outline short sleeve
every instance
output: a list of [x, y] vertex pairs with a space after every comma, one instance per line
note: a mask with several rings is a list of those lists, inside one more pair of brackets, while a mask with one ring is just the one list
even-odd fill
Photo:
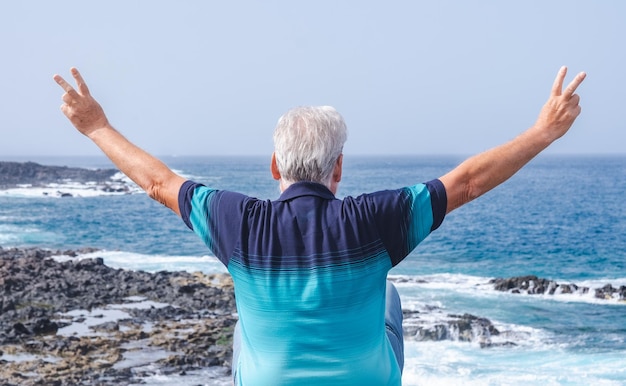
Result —
[[190, 181], [186, 181], [181, 187], [179, 194], [179, 208], [182, 219], [186, 225], [198, 235], [212, 252], [217, 255], [215, 250], [213, 232], [210, 226], [212, 218], [212, 199], [217, 191], [213, 189], [210, 189], [203, 185]]
[[247, 207], [253, 200], [243, 194], [222, 190], [216, 190], [191, 181], [186, 181], [181, 187], [179, 194], [179, 208], [182, 219], [188, 227], [198, 235], [213, 254], [226, 266], [239, 239], [243, 217]]
[[193, 198], [194, 194], [196, 188], [203, 185], [188, 180], [184, 182], [179, 191], [178, 202], [181, 217], [184, 223], [192, 230], [194, 230], [193, 224], [192, 224], [190, 219], [192, 207], [191, 202]]
[[440, 226], [446, 214], [447, 200], [444, 185], [438, 180], [434, 180], [393, 191], [381, 192], [372, 196], [372, 202], [376, 208], [378, 228], [382, 239], [394, 266], [400, 262], [432, 232]]
[[447, 210], [447, 196], [446, 192], [445, 187], [441, 181], [437, 179], [426, 182], [425, 185], [429, 191], [433, 217], [433, 222], [431, 228], [431, 232], [437, 229], [442, 223], [445, 217]]

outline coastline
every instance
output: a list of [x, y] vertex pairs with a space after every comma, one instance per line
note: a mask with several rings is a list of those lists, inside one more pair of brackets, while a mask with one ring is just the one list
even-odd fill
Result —
[[[125, 385], [136, 384], [155, 375], [180, 377], [202, 370], [207, 381], [206, 369], [211, 369], [216, 383], [222, 384], [230, 375], [233, 329], [237, 319], [233, 284], [229, 275], [224, 273], [206, 274], [198, 272], [176, 271], [147, 272], [111, 268], [99, 257], [84, 258], [80, 255], [98, 256], [98, 249], [52, 250], [37, 248], [0, 248], [0, 377], [3, 385], [72, 384]], [[403, 310], [405, 340], [474, 342], [484, 349], [516, 346], [526, 338], [518, 332], [497, 329], [488, 318], [468, 314], [454, 315], [436, 307], [417, 310]], [[557, 287], [567, 288], [569, 293], [573, 292], [573, 285], [562, 285], [532, 276], [492, 280], [495, 290], [528, 294], [555, 293]], [[597, 298], [607, 298], [618, 295], [623, 299], [626, 287], [595, 289]], [[398, 284], [410, 282], [413, 278], [396, 276], [389, 278]]]
[[117, 169], [113, 168], [107, 169], [44, 165], [32, 161], [24, 162], [16, 162], [0, 161], [0, 193], [5, 194], [19, 196], [75, 197], [105, 195], [119, 195], [137, 193], [141, 190]]
[[[524, 374], [536, 380], [562, 380], [566, 371], [571, 381], [582, 375], [597, 374], [595, 383], [613, 384], [609, 380], [621, 379], [623, 347], [623, 307], [626, 303], [626, 284], [623, 272], [623, 241], [618, 237], [623, 231], [621, 199], [601, 206], [579, 196], [576, 188], [575, 198], [568, 199], [568, 211], [552, 211], [551, 200], [546, 200], [548, 227], [534, 228], [533, 216], [516, 218], [510, 226], [508, 211], [477, 227], [466, 229], [463, 239], [437, 234], [440, 251], [432, 257], [435, 263], [422, 267], [410, 260], [392, 277], [405, 297], [405, 335], [408, 359], [406, 382], [448, 379], [450, 384], [480, 380], [479, 385], [505, 379], [512, 384]], [[12, 384], [0, 373], [0, 385], [29, 384], [18, 375], [32, 376], [43, 367], [52, 367], [46, 371], [72, 372], [86, 364], [70, 362], [58, 347], [70, 344], [73, 351], [84, 350], [99, 366], [88, 381], [74, 382], [69, 376], [63, 381], [45, 378], [37, 384], [139, 384], [160, 385], [197, 384], [230, 385], [229, 366], [172, 366], [164, 358], [176, 354], [182, 362], [185, 353], [168, 350], [177, 347], [168, 331], [177, 321], [175, 312], [167, 314], [166, 302], [135, 295], [116, 303], [88, 308], [82, 304], [49, 320], [57, 324], [57, 337], [35, 337], [34, 329], [43, 334], [51, 323], [37, 323], [36, 314], [1, 325], [2, 340], [17, 328], [24, 333], [10, 348], [0, 347], [1, 368], [14, 367]], [[145, 197], [113, 196], [101, 189], [93, 194], [107, 197], [86, 198], [90, 179], [77, 182], [76, 194], [63, 187], [42, 195], [43, 188], [33, 185], [17, 198], [0, 191], [4, 220], [0, 237], [3, 248], [34, 246], [56, 261], [103, 257], [105, 264], [128, 270], [156, 270], [222, 272], [215, 257], [206, 254], [204, 246], [188, 249], [177, 219], [170, 221], [159, 213], [149, 219], [154, 228], [144, 234]], [[582, 186], [592, 167], [577, 159], [576, 164], [560, 169], [545, 161], [531, 173], [519, 175], [523, 191], [546, 179], [567, 182], [567, 186]], [[257, 182], [256, 171], [229, 164], [214, 178], [231, 181], [243, 175], [250, 187]], [[624, 162], [611, 164], [613, 172], [600, 176], [609, 192], [620, 193], [622, 184], [617, 184]], [[139, 329], [133, 308], [165, 313], [158, 322], [149, 320]], [[195, 165], [182, 164], [179, 168], [203, 179], [215, 174]], [[38, 294], [71, 298], [76, 292], [62, 288]], [[461, 268], [450, 269], [441, 256], [455, 258], [463, 252], [467, 256], [458, 260]], [[57, 278], [42, 275], [30, 280], [42, 287]], [[154, 326], [163, 331], [160, 342], [149, 347]], [[69, 264], [61, 269], [98, 276], [98, 269], [73, 269]], [[119, 347], [109, 351], [91, 354], [101, 343]], [[516, 239], [499, 238], [505, 227], [515, 231]], [[504, 201], [519, 194], [514, 181]], [[447, 225], [468, 224], [463, 215]], [[8, 297], [0, 292], [0, 315]], [[259, 189], [261, 196], [270, 196], [273, 187]], [[489, 213], [499, 213], [495, 195]], [[449, 368], [464, 370], [463, 375], [445, 373]], [[44, 248], [71, 248], [75, 251], [48, 251]], [[358, 179], [354, 185], [365, 186], [371, 179]], [[535, 189], [534, 193], [551, 195], [550, 189]], [[124, 223], [111, 213], [127, 213]], [[205, 347], [200, 358], [215, 356]], [[467, 363], [459, 359], [450, 365], [445, 358], [467, 358]], [[105, 334], [122, 343], [104, 342]], [[547, 358], [552, 365], [541, 367], [541, 358]], [[81, 249], [85, 245], [97, 246], [103, 250]], [[506, 361], [522, 354], [522, 362]], [[478, 235], [485, 244], [471, 244]], [[258, 180], [267, 172], [259, 166]], [[163, 234], [169, 235], [167, 243], [160, 243]], [[511, 240], [519, 253], [511, 254]], [[495, 229], [485, 236], [481, 229]], [[487, 244], [489, 256], [481, 252]], [[189, 334], [182, 326], [178, 334]], [[490, 328], [491, 319], [499, 331]], [[434, 264], [445, 268], [433, 271]], [[430, 255], [419, 262], [430, 262]], [[186, 256], [180, 255], [184, 243]], [[39, 348], [35, 344], [53, 346]], [[533, 374], [524, 372], [533, 367]], [[0, 291], [6, 288], [2, 280]]]
[[[229, 375], [232, 352], [232, 331], [237, 320], [232, 283], [226, 274], [205, 275], [200, 273], [129, 271], [107, 267], [100, 258], [76, 259], [82, 253], [94, 253], [92, 249], [73, 251], [54, 251], [37, 248], [0, 248], [0, 356], [2, 385], [72, 384], [128, 385], [155, 374], [183, 374], [200, 369], [216, 367], [216, 374], [222, 377]], [[52, 258], [59, 255], [69, 256], [68, 261], [60, 262]]]

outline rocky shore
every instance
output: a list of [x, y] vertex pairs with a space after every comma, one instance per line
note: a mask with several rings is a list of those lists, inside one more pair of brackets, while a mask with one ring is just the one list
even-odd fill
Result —
[[[229, 381], [232, 347], [232, 331], [237, 320], [233, 284], [228, 275], [162, 271], [154, 273], [116, 269], [106, 266], [101, 258], [80, 259], [81, 254], [97, 255], [97, 250], [91, 249], [56, 251], [37, 248], [0, 248], [0, 385], [120, 385], [143, 384], [145, 379], [156, 374], [180, 376], [207, 368], [215, 369], [216, 382], [204, 378], [204, 384], [224, 384]], [[521, 332], [498, 330], [489, 319], [469, 314], [455, 315], [435, 306], [429, 306], [419, 310], [403, 310], [405, 340], [438, 341], [449, 340], [475, 343], [484, 348], [499, 346], [513, 346], [526, 339]], [[494, 290], [533, 293], [574, 293], [573, 284], [565, 285], [531, 276], [491, 280]], [[626, 289], [607, 286], [594, 290], [597, 298], [624, 296]], [[394, 277], [397, 284], [415, 279], [409, 277]]]
[[49, 257], [56, 255], [76, 256], [93, 250], [69, 251], [51, 251], [40, 249], [0, 249], [0, 385], [125, 385], [136, 383], [157, 371], [161, 374], [180, 374], [197, 369], [215, 366], [222, 369], [221, 374], [228, 374], [232, 353], [232, 332], [236, 319], [232, 281], [225, 275], [207, 275], [183, 272], [163, 272], [153, 273], [128, 271], [107, 267], [100, 258], [59, 262]]

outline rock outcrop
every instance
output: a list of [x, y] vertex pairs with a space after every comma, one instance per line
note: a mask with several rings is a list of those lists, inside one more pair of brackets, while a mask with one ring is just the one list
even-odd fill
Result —
[[591, 288], [573, 283], [559, 283], [553, 280], [542, 278], [532, 275], [522, 276], [507, 278], [497, 278], [490, 281], [493, 285], [495, 290], [518, 294], [522, 293], [531, 295], [542, 294], [550, 295], [561, 294], [586, 294], [593, 290], [595, 298], [604, 300], [613, 299], [620, 301], [626, 301], [626, 286], [623, 285], [617, 288], [613, 287], [610, 283], [598, 288]]
[[89, 195], [118, 194], [128, 194], [142, 192], [139, 188], [116, 169], [93, 169], [59, 166], [46, 166], [31, 162], [20, 163], [16, 162], [0, 162], [0, 190], [9, 190], [16, 189], [21, 192], [17, 194], [24, 194], [24, 190], [32, 190], [44, 196], [61, 197], [69, 197]]
[[0, 249], [0, 378], [3, 385], [68, 384], [82, 384], [119, 385], [130, 384], [155, 370], [141, 370], [141, 365], [155, 365], [161, 374], [177, 374], [212, 366], [223, 367], [223, 374], [228, 374], [232, 355], [232, 331], [236, 321], [234, 296], [232, 283], [227, 275], [210, 275], [182, 272], [161, 272], [153, 273], [115, 269], [106, 266], [100, 258], [59, 262], [48, 257], [59, 254], [70, 255], [94, 251], [50, 251], [39, 249]]
[[4, 189], [13, 188], [22, 185], [43, 186], [52, 183], [62, 183], [68, 181], [83, 183], [92, 182], [106, 182], [119, 172], [117, 169], [91, 169], [62, 166], [49, 166], [31, 162], [10, 162], [0, 161], [0, 189]]

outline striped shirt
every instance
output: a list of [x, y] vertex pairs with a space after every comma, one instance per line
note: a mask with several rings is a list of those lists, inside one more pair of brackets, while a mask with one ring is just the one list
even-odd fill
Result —
[[388, 271], [403, 260], [426, 236], [440, 225], [445, 215], [447, 202], [444, 186], [438, 179], [414, 186], [338, 199], [323, 185], [307, 182], [293, 183], [276, 201], [260, 200], [234, 192], [217, 190], [190, 181], [184, 182], [179, 195], [179, 205], [183, 220], [205, 243], [217, 258], [226, 266], [234, 281], [242, 344], [239, 361], [236, 365], [238, 382], [242, 385], [401, 385], [401, 373], [385, 331], [384, 319], [386, 278]]

